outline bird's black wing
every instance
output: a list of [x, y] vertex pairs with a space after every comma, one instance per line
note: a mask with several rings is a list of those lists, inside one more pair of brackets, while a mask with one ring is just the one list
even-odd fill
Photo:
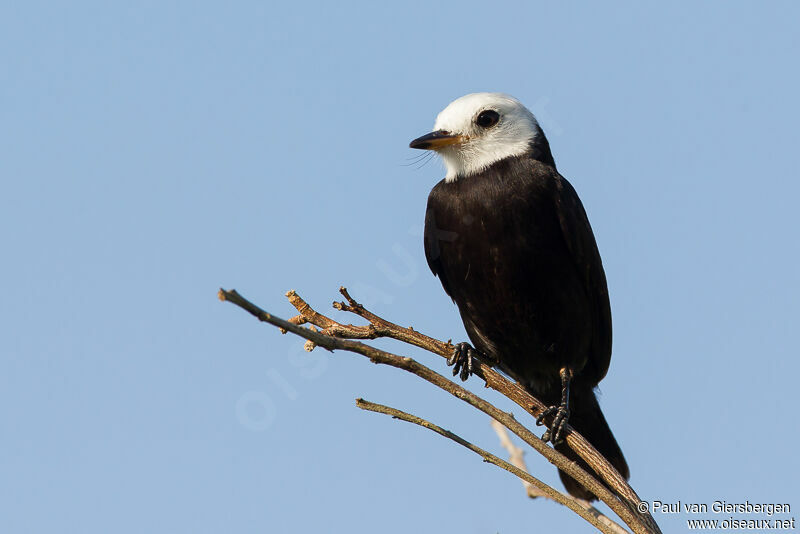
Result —
[[591, 304], [593, 319], [592, 354], [587, 365], [595, 368], [588, 370], [599, 380], [605, 376], [610, 362], [612, 341], [612, 329], [610, 305], [606, 279], [601, 259], [593, 232], [583, 206], [575, 190], [567, 180], [556, 173], [554, 192], [554, 200], [564, 238]]
[[441, 261], [441, 255], [440, 240], [444, 239], [448, 239], [448, 232], [441, 229], [437, 223], [437, 218], [438, 190], [441, 185], [441, 181], [431, 192], [429, 196], [426, 210], [424, 236], [424, 247], [426, 259], [429, 267], [435, 276], [439, 278], [446, 293], [453, 298]]

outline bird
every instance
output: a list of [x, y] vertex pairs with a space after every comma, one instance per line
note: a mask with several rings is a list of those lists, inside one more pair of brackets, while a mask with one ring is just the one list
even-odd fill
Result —
[[[595, 389], [609, 369], [612, 344], [611, 310], [606, 277], [594, 234], [582, 203], [572, 185], [557, 170], [548, 140], [534, 115], [517, 99], [503, 93], [472, 93], [456, 99], [437, 115], [432, 132], [410, 141], [410, 148], [435, 151], [445, 163], [446, 175], [429, 193], [425, 217], [424, 248], [428, 266], [457, 306], [470, 342], [457, 343], [448, 363], [466, 381], [478, 359], [503, 371], [549, 407], [536, 420], [541, 425], [548, 416], [554, 416], [542, 439], [590, 472], [589, 466], [568, 447], [564, 440], [567, 422], [605, 456], [627, 481], [629, 468], [596, 398]], [[558, 473], [569, 494], [590, 502], [597, 497], [562, 471]]]

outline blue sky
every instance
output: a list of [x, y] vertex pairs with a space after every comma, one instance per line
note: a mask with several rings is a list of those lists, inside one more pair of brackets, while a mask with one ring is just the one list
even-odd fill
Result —
[[[0, 529], [4, 532], [473, 532], [588, 531], [590, 527], [553, 503], [527, 500], [518, 481], [432, 433], [354, 408], [356, 396], [416, 413], [502, 455], [486, 417], [400, 371], [375, 367], [350, 354], [304, 353], [300, 344], [216, 299], [217, 287], [234, 288], [278, 315], [293, 315], [282, 294], [292, 288], [324, 311], [341, 284], [383, 316], [444, 339], [465, 339], [458, 313], [425, 265], [421, 237], [426, 195], [444, 173], [440, 163], [409, 167], [409, 140], [430, 130], [437, 112], [461, 94], [486, 90], [513, 93], [540, 118], [561, 171], [579, 191], [593, 225], [607, 272], [614, 316], [614, 354], [600, 402], [631, 467], [633, 486], [647, 500], [787, 502], [798, 508], [797, 329], [800, 313], [798, 222], [798, 5], [791, 3], [708, 2], [670, 5], [634, 4], [461, 3], [412, 2], [400, 5], [237, 2], [7, 3], [0, 9], [0, 235], [4, 300], [0, 310]], [[533, 473], [559, 487], [555, 470], [531, 452], [527, 457]], [[389, 342], [378, 345], [413, 355], [444, 372], [442, 360]], [[664, 531], [683, 531], [688, 515], [659, 516]], [[475, 382], [475, 390], [511, 409]]]

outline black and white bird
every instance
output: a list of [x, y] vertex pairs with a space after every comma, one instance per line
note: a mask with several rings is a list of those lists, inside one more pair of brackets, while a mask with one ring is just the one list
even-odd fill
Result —
[[[562, 442], [566, 420], [604, 455], [627, 480], [630, 471], [600, 408], [594, 390], [609, 368], [612, 341], [611, 314], [605, 274], [592, 229], [578, 195], [568, 181], [558, 173], [548, 142], [534, 115], [512, 96], [496, 93], [474, 93], [455, 100], [438, 115], [433, 132], [413, 140], [409, 147], [436, 151], [446, 164], [446, 177], [432, 189], [428, 200], [425, 227], [425, 253], [429, 266], [458, 307], [468, 335], [475, 347], [459, 342], [450, 363], [463, 380], [468, 377], [475, 357], [502, 369], [550, 407], [537, 422], [552, 414], [554, 418], [543, 439], [552, 441], [556, 448], [592, 473], [592, 470]], [[591, 501], [596, 497], [563, 472], [559, 474], [569, 494]]]

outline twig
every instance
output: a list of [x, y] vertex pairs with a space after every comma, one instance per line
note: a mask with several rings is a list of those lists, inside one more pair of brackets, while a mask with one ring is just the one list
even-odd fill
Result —
[[[333, 302], [334, 308], [353, 313], [369, 321], [369, 325], [361, 326], [341, 324], [326, 316], [317, 312], [293, 290], [286, 294], [290, 302], [301, 315], [291, 318], [292, 322], [299, 321], [308, 322], [320, 327], [323, 334], [345, 339], [373, 339], [383, 337], [388, 337], [414, 345], [445, 358], [449, 358], [455, 348], [449, 341], [446, 343], [421, 333], [410, 327], [405, 328], [384, 319], [372, 313], [350, 296], [346, 288], [340, 286], [340, 292], [348, 302]], [[639, 509], [641, 499], [614, 467], [584, 438], [567, 424], [565, 441], [617, 494], [634, 515], [640, 516], [651, 531], [660, 533], [660, 529], [648, 511], [643, 513]], [[494, 389], [513, 401], [526, 411], [535, 417], [546, 409], [545, 405], [529, 393], [519, 384], [509, 380], [484, 362], [479, 362], [473, 373], [485, 381], [487, 387]], [[548, 417], [547, 424], [552, 421]]]
[[[234, 290], [228, 291], [220, 289], [218, 295], [221, 300], [230, 302], [242, 308], [260, 320], [291, 332], [329, 350], [341, 349], [366, 356], [374, 363], [380, 363], [406, 370], [447, 391], [501, 422], [509, 429], [560, 469], [580, 483], [610, 507], [635, 533], [661, 533], [650, 516], [655, 528], [650, 527], [647, 520], [648, 516], [643, 516], [634, 512], [606, 488], [579, 466], [554, 449], [550, 448], [529, 430], [514, 419], [513, 415], [502, 411], [467, 390], [417, 362], [411, 358], [398, 356], [352, 340], [334, 337], [310, 330], [275, 316], [263, 310], [243, 297]], [[482, 363], [480, 371], [485, 371]]]
[[525, 484], [535, 488], [543, 495], [569, 508], [601, 531], [607, 534], [619, 534], [628, 532], [619, 524], [604, 516], [607, 522], [600, 520], [598, 516], [589, 512], [583, 502], [560, 492], [529, 474], [526, 470], [507, 462], [467, 441], [455, 434], [417, 416], [383, 405], [370, 402], [360, 398], [355, 403], [360, 408], [366, 410], [389, 415], [396, 419], [407, 421], [431, 430], [465, 447], [481, 456], [484, 460], [510, 472], [522, 480]]
[[[528, 473], [528, 470], [524, 460], [524, 451], [513, 443], [505, 427], [499, 422], [492, 418], [491, 425], [500, 439], [501, 446], [509, 452], [510, 458], [510, 463], [522, 471]], [[588, 502], [581, 499], [575, 499], [577, 505], [584, 509], [586, 513], [592, 516], [605, 525], [616, 534], [625, 534], [629, 532], [620, 525], [608, 517]], [[550, 494], [541, 490], [526, 479], [522, 478], [522, 482], [526, 489], [528, 496], [532, 498], [543, 497], [552, 499]]]
[[[500, 441], [501, 446], [509, 453], [509, 462], [516, 467], [523, 471], [528, 472], [524, 459], [524, 451], [512, 442], [504, 426], [496, 420], [491, 419], [490, 424], [497, 435]], [[525, 487], [527, 495], [531, 498], [544, 497], [549, 497], [544, 493], [539, 491], [537, 487], [523, 479], [523, 486]]]

